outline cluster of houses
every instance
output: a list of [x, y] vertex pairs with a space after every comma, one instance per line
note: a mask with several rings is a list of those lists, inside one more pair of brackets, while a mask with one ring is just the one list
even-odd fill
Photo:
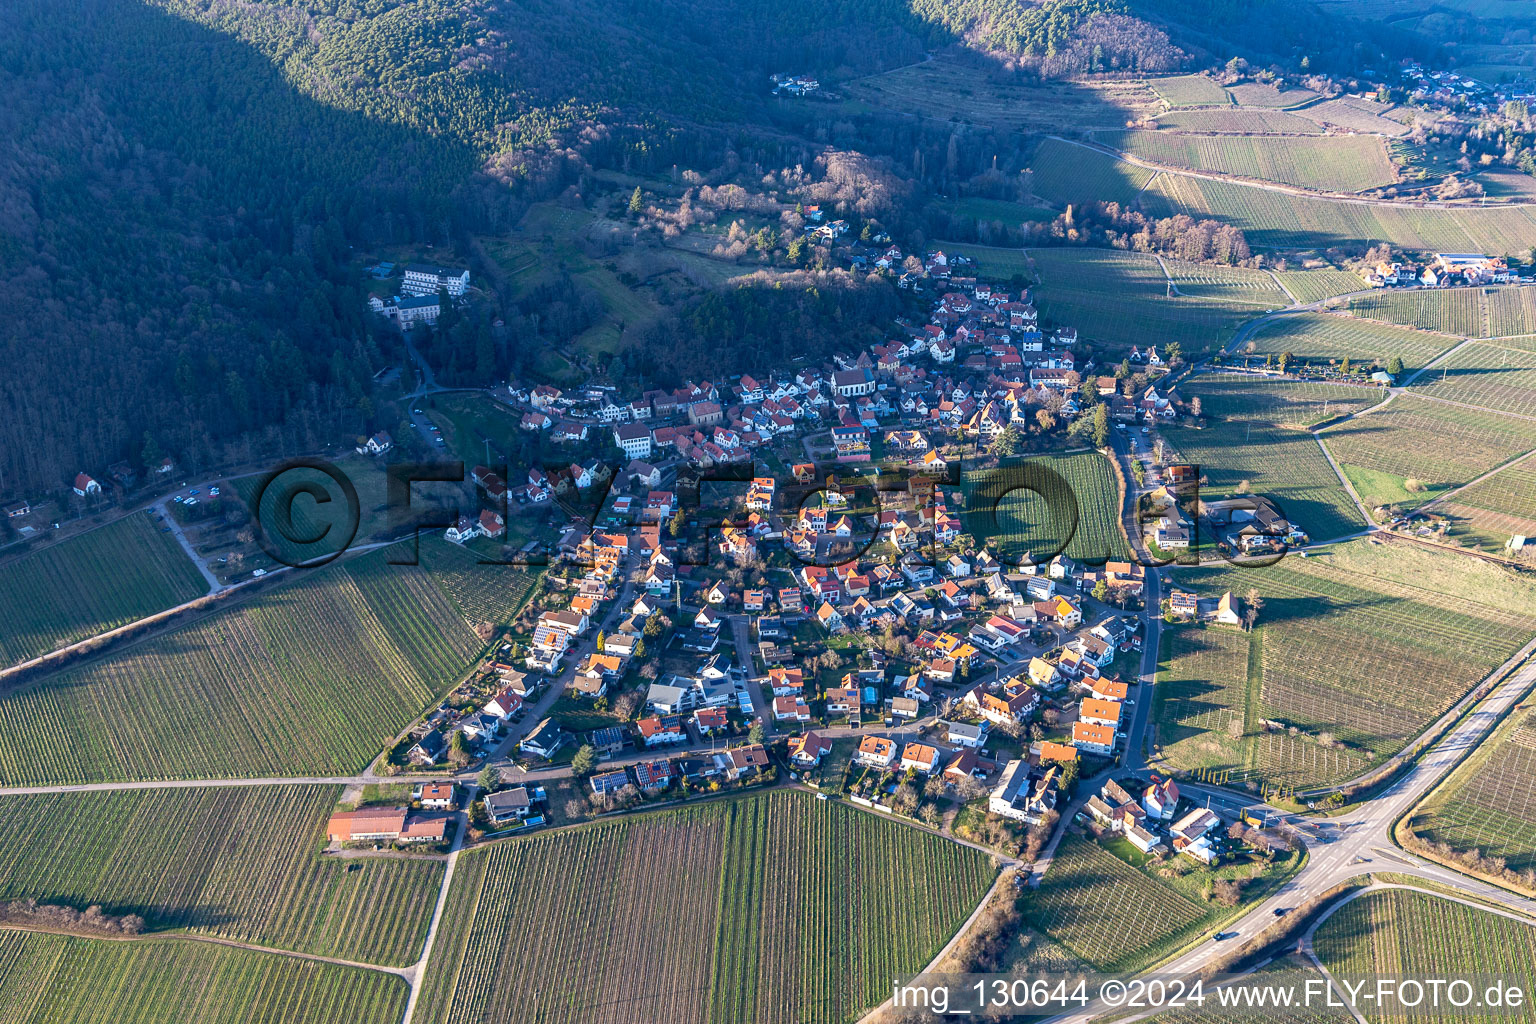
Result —
[[[783, 438], [826, 432], [829, 452], [838, 462], [869, 462], [875, 437], [890, 436], [900, 454], [942, 470], [939, 435], [989, 443], [1009, 427], [1035, 423], [1039, 409], [1070, 418], [1084, 413], [1089, 402], [1082, 385], [1088, 380], [1116, 422], [1169, 421], [1179, 414], [1182, 398], [1149, 382], [1129, 394], [1116, 376], [1097, 374], [1093, 362], [1074, 353], [1078, 333], [1068, 326], [1045, 333], [1028, 292], [1010, 293], [971, 276], [967, 259], [935, 251], [926, 255], [923, 270], [902, 275], [912, 288], [921, 280], [939, 290], [925, 322], [898, 319], [891, 339], [856, 353], [836, 355], [830, 365], [775, 374], [765, 381], [746, 373], [735, 384], [690, 381], [675, 389], [652, 389], [626, 401], [607, 385], [568, 392], [547, 384], [530, 388], [509, 383], [509, 399], [523, 411], [521, 426], [563, 442], [582, 442], [603, 430], [643, 477], [649, 461], [671, 455], [698, 467], [750, 463], [757, 452]], [[1133, 349], [1128, 361], [1151, 381], [1169, 369], [1155, 345]], [[819, 209], [807, 208], [808, 230], [839, 234], [839, 222], [821, 223]], [[536, 493], [551, 485], [534, 471], [528, 485]], [[894, 246], [878, 259], [901, 258]], [[542, 500], [534, 493], [524, 492], [519, 500]]]
[[1432, 261], [1422, 265], [1398, 261], [1384, 262], [1364, 271], [1362, 275], [1367, 284], [1373, 287], [1446, 287], [1458, 285], [1473, 286], [1507, 283], [1512, 280], [1512, 271], [1503, 257], [1469, 253], [1436, 253]]
[[630, 765], [594, 774], [587, 781], [595, 796], [609, 796], [631, 786], [643, 794], [654, 794], [681, 780], [694, 784], [717, 781], [750, 782], [768, 769], [770, 761], [765, 748], [760, 744], [744, 744], [721, 751], [691, 753], [673, 758], [662, 757], [640, 761]]
[[1186, 855], [1208, 866], [1216, 864], [1220, 857], [1216, 842], [1220, 840], [1221, 817], [1208, 807], [1196, 807], [1179, 814], [1180, 792], [1175, 780], [1154, 775], [1138, 800], [1129, 793], [1123, 784], [1112, 779], [1105, 782], [1099, 793], [1088, 800], [1084, 810], [1101, 827], [1111, 833], [1123, 836], [1142, 853], [1153, 853], [1166, 845], [1175, 853]]
[[1404, 66], [1401, 73], [1411, 86], [1411, 96], [1415, 101], [1436, 103], [1448, 107], [1465, 107], [1475, 112], [1488, 113], [1502, 108], [1509, 101], [1524, 102], [1536, 108], [1536, 80], [1520, 74], [1512, 83], [1489, 83], [1453, 70], [1429, 70], [1415, 62]]

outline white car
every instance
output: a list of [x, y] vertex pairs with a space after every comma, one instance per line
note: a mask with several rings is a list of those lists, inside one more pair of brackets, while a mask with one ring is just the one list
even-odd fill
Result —
[[259, 578], [267, 574], [267, 570], [259, 568], [252, 571], [252, 578]]

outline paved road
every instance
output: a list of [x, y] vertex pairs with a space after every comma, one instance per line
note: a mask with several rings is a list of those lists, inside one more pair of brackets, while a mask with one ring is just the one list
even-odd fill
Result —
[[[1391, 833], [1394, 822], [1423, 798], [1440, 781], [1492, 730], [1498, 719], [1536, 684], [1536, 661], [1517, 670], [1441, 742], [1425, 753], [1403, 778], [1377, 798], [1366, 803], [1340, 821], [1309, 819], [1316, 827], [1336, 830], [1341, 834], [1334, 842], [1310, 844], [1307, 864], [1275, 893], [1251, 908], [1242, 917], [1222, 927], [1224, 932], [1249, 940], [1274, 921], [1276, 909], [1290, 909], [1352, 877], [1382, 870], [1421, 877], [1496, 901], [1502, 905], [1536, 918], [1536, 901], [1432, 864], [1395, 848]], [[1204, 942], [1156, 970], [1158, 974], [1194, 974], [1214, 960], [1233, 951], [1233, 941]], [[1089, 1021], [1104, 1008], [1090, 1007], [1084, 1011], [1058, 1016], [1053, 1021]]]
[[208, 595], [216, 594], [228, 589], [230, 585], [221, 583], [216, 576], [207, 566], [205, 561], [194, 548], [181, 525], [176, 519], [172, 511], [170, 498], [166, 498], [152, 506], [188, 557], [197, 568], [208, 584]]

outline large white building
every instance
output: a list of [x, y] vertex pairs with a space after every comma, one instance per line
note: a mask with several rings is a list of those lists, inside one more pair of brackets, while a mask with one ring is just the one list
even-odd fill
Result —
[[461, 297], [469, 285], [470, 275], [467, 269], [412, 263], [404, 269], [402, 292], [411, 295], [435, 295], [441, 290], [446, 290], [451, 297]]
[[644, 459], [650, 456], [653, 449], [651, 432], [646, 426], [638, 424], [624, 424], [614, 429], [614, 442], [630, 459]]

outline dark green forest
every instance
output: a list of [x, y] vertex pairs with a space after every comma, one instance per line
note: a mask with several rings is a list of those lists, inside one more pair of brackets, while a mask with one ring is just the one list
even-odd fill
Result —
[[[0, 6], [0, 262], [14, 311], [0, 328], [0, 400], [8, 407], [0, 440], [0, 496], [55, 492], [78, 471], [165, 450], [193, 470], [316, 448], [383, 425], [368, 396], [371, 374], [402, 359], [397, 338], [369, 326], [354, 256], [389, 245], [470, 251], [469, 237], [507, 231], [531, 201], [554, 197], [602, 167], [653, 173], [667, 167], [808, 165], [828, 146], [880, 156], [914, 183], [913, 196], [989, 171], [1003, 181], [1023, 161], [1024, 139], [971, 130], [963, 139], [944, 126], [807, 106], [790, 116], [769, 97], [771, 71], [811, 72], [835, 80], [912, 63], [931, 50], [972, 48], [1027, 74], [1174, 67], [1262, 39], [1265, 59], [1363, 64], [1379, 55], [1372, 43], [1333, 53], [1328, 19], [1312, 5], [1268, 0], [460, 0], [11, 0]], [[744, 352], [776, 358], [887, 314], [888, 298], [841, 287], [784, 296], [708, 295], [672, 325], [668, 366], [701, 374]], [[486, 310], [477, 310], [453, 334], [466, 350], [444, 355], [464, 377], [527, 367], [517, 329], [490, 341]], [[652, 356], [628, 353], [634, 371], [656, 379], [667, 369]], [[591, 317], [575, 307], [542, 323], [578, 325]], [[510, 327], [531, 311], [501, 308]], [[887, 213], [918, 227], [912, 209]]]

